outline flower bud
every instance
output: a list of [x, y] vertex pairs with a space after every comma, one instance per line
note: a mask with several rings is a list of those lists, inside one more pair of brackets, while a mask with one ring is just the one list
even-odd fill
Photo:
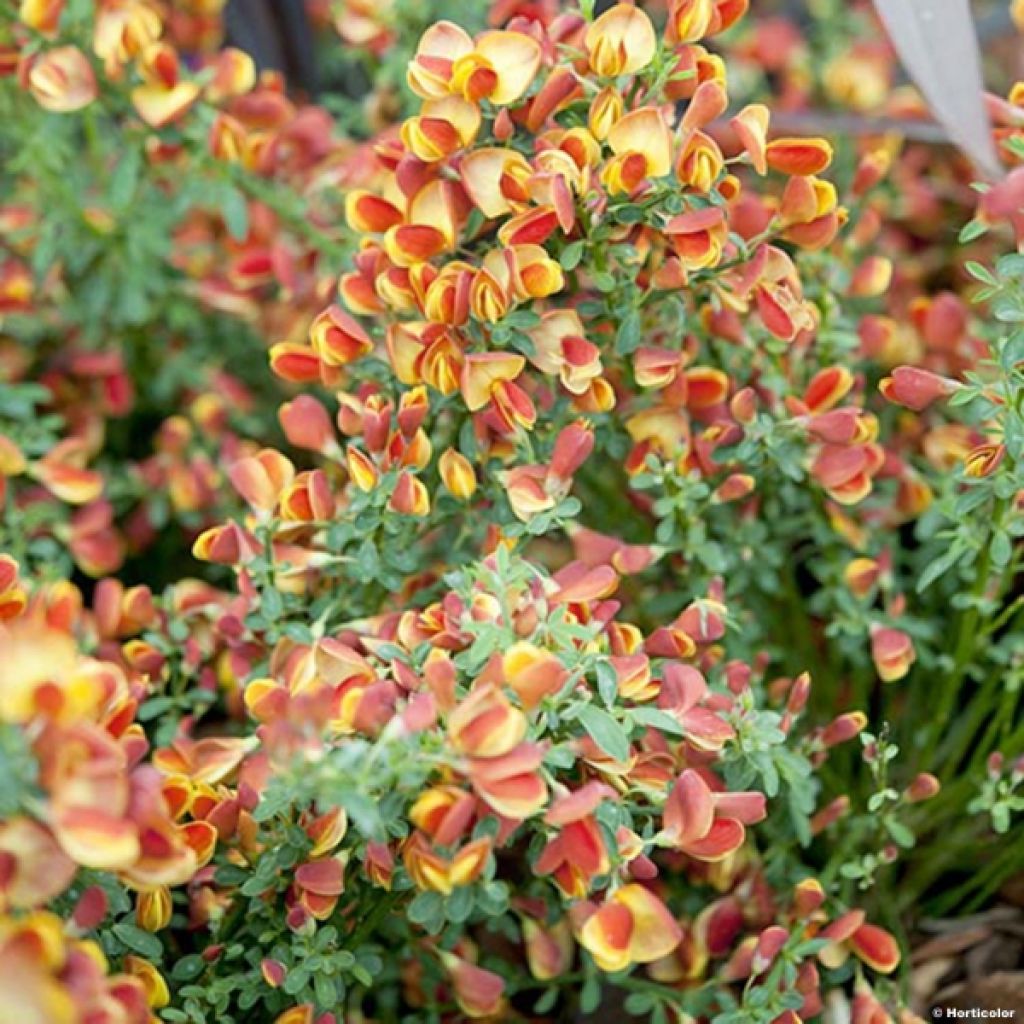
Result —
[[284, 403], [279, 410], [278, 418], [283, 431], [290, 444], [309, 451], [323, 452], [334, 443], [334, 432], [330, 416], [319, 401], [308, 395], [301, 395], [291, 401]]
[[461, 501], [467, 501], [472, 497], [477, 488], [477, 478], [474, 468], [467, 458], [460, 452], [453, 448], [449, 448], [441, 455], [438, 465], [441, 480], [445, 488], [457, 499]]
[[912, 781], [904, 791], [904, 799], [909, 803], [918, 803], [932, 798], [941, 790], [940, 782], [934, 775], [927, 773], [919, 773]]
[[816, 836], [846, 815], [849, 811], [850, 801], [848, 796], [839, 796], [811, 817], [810, 824], [811, 834]]
[[768, 969], [789, 938], [789, 934], [785, 928], [775, 925], [764, 929], [758, 937], [751, 965], [753, 974], [760, 974]]
[[560, 480], [570, 480], [590, 454], [594, 446], [594, 433], [590, 425], [583, 421], [578, 421], [562, 429], [556, 439], [550, 465], [551, 474]]
[[430, 498], [426, 487], [422, 481], [408, 472], [403, 472], [399, 478], [394, 491], [389, 502], [389, 508], [404, 515], [425, 516], [430, 513]]
[[864, 729], [867, 723], [867, 717], [862, 711], [844, 713], [838, 716], [824, 729], [821, 735], [821, 740], [824, 747], [830, 748], [853, 739]]
[[167, 927], [170, 922], [172, 911], [172, 903], [170, 891], [166, 886], [159, 886], [154, 889], [139, 893], [136, 908], [136, 920], [139, 926], [149, 932], [158, 932]]
[[962, 386], [956, 381], [915, 366], [901, 366], [894, 369], [891, 376], [883, 379], [879, 385], [879, 390], [887, 400], [915, 411], [921, 411], [939, 399], [947, 398]]

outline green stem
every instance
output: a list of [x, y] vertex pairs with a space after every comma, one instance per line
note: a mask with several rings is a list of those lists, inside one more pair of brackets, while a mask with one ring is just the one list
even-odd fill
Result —
[[943, 777], [949, 777], [956, 772], [968, 750], [986, 749], [984, 741], [980, 744], [974, 743], [977, 731], [989, 716], [991, 700], [1002, 679], [994, 672], [978, 690], [971, 701], [967, 716], [959, 723], [947, 738], [951, 746], [947, 756], [944, 748], [940, 747], [938, 760], [943, 764]]
[[371, 934], [384, 917], [392, 910], [402, 897], [403, 893], [389, 892], [386, 896], [376, 901], [372, 909], [363, 919], [359, 926], [352, 934], [347, 943], [348, 948], [357, 949]]
[[[960, 618], [953, 667], [940, 690], [934, 713], [931, 718], [928, 737], [922, 754], [921, 763], [927, 767], [931, 765], [939, 743], [956, 706], [960, 686], [968, 672], [978, 639], [983, 629], [980, 605], [990, 581], [992, 562], [992, 543], [1001, 527], [1007, 505], [1006, 499], [999, 498], [994, 505], [991, 520], [991, 527], [985, 542], [971, 594], [971, 602]], [[947, 777], [951, 766], [947, 764], [941, 776]]]
[[990, 753], [995, 749], [1001, 738], [1005, 738], [1007, 730], [1014, 719], [1014, 715], [1019, 695], [1019, 690], [1012, 690], [1007, 686], [1004, 691], [1000, 705], [983, 736], [982, 740], [974, 746], [970, 764], [970, 771], [973, 772], [982, 768]]

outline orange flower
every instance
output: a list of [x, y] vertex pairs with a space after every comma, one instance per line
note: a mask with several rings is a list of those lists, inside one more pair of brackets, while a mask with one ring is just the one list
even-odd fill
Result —
[[327, 366], [342, 366], [355, 361], [370, 352], [373, 347], [372, 341], [357, 321], [338, 306], [332, 305], [320, 313], [313, 322], [310, 328], [310, 343], [314, 352]]
[[329, 857], [305, 862], [296, 869], [294, 880], [300, 903], [318, 920], [325, 920], [332, 914], [340, 896], [345, 890], [345, 864], [344, 857]]
[[786, 174], [804, 176], [815, 175], [826, 169], [831, 162], [833, 155], [832, 147], [826, 140], [819, 138], [808, 139], [780, 138], [768, 143], [766, 154], [767, 165], [772, 169]]
[[319, 380], [321, 376], [321, 363], [315, 352], [306, 345], [288, 342], [281, 342], [270, 347], [269, 360], [272, 371], [281, 379], [294, 383], [306, 383]]
[[668, 38], [670, 42], [687, 43], [698, 41], [709, 33], [714, 21], [715, 9], [713, 0], [671, 0], [669, 7]]
[[492, 842], [488, 837], [482, 837], [466, 844], [449, 860], [429, 847], [421, 832], [416, 832], [405, 845], [402, 855], [406, 868], [417, 887], [424, 891], [433, 891], [449, 894], [459, 887], [470, 885], [480, 877], [486, 867], [491, 854]]
[[274, 510], [282, 494], [292, 483], [295, 472], [293, 464], [287, 457], [272, 449], [264, 449], [256, 455], [238, 460], [229, 467], [228, 476], [236, 491], [257, 511], [268, 514]]
[[733, 129], [745, 153], [758, 174], [764, 175], [767, 171], [767, 134], [770, 118], [770, 113], [767, 107], [762, 104], [752, 104], [743, 108], [730, 122]]
[[132, 103], [143, 120], [152, 128], [161, 128], [177, 120], [193, 105], [200, 95], [200, 88], [197, 83], [181, 79], [178, 56], [168, 44], [155, 43], [143, 52], [139, 61], [139, 68], [145, 83], [135, 87], [131, 93]]
[[716, 142], [701, 131], [694, 131], [688, 137], [680, 150], [675, 162], [675, 173], [682, 183], [702, 193], [709, 192], [724, 168], [723, 156]]
[[546, 696], [552, 695], [560, 690], [568, 677], [568, 673], [556, 656], [527, 642], [518, 642], [506, 651], [502, 660], [502, 671], [507, 685], [514, 690], [525, 708], [530, 711]]
[[471, 1018], [491, 1017], [499, 1013], [503, 1005], [504, 982], [502, 978], [494, 973], [483, 969], [447, 951], [439, 951], [439, 956], [450, 978], [457, 1003], [463, 1012]]
[[573, 395], [582, 395], [586, 393], [595, 379], [600, 376], [602, 369], [600, 349], [585, 338], [582, 321], [574, 310], [552, 310], [542, 314], [540, 324], [527, 332], [535, 348], [529, 360], [543, 372], [558, 376], [563, 387]]
[[899, 947], [894, 938], [882, 928], [865, 923], [863, 910], [852, 910], [833, 921], [819, 933], [819, 938], [826, 940], [828, 944], [819, 952], [818, 957], [825, 966], [832, 968], [840, 966], [847, 958], [850, 951], [879, 973], [891, 973], [900, 963]]
[[816, 373], [804, 391], [803, 400], [809, 411], [815, 414], [821, 414], [831, 409], [848, 394], [854, 384], [854, 376], [846, 367], [837, 365], [823, 368]]
[[214, 57], [214, 76], [206, 87], [206, 95], [210, 102], [217, 104], [243, 95], [252, 89], [256, 81], [256, 70], [254, 61], [248, 53], [233, 47], [226, 47]]
[[717, 265], [721, 258], [723, 249], [728, 236], [728, 224], [720, 207], [709, 207], [677, 215], [670, 220], [664, 229], [686, 270], [698, 270]]
[[901, 366], [894, 369], [891, 376], [884, 378], [878, 386], [885, 399], [915, 411], [921, 411], [936, 401], [950, 396], [961, 386], [959, 382], [916, 366]]
[[527, 722], [522, 712], [515, 708], [493, 683], [478, 686], [455, 707], [448, 719], [448, 730], [450, 738], [458, 751], [474, 758], [489, 758], [498, 757], [511, 751], [523, 738], [526, 732]]
[[1006, 453], [1005, 445], [989, 443], [976, 446], [968, 452], [964, 459], [964, 472], [967, 477], [974, 478], [988, 477], [1001, 464]]
[[519, 821], [538, 813], [543, 807], [548, 797], [547, 786], [537, 771], [544, 757], [544, 749], [537, 744], [522, 743], [503, 755], [472, 759], [467, 766], [466, 771], [476, 793], [496, 813], [512, 821]]
[[440, 99], [428, 100], [423, 103], [419, 116], [410, 118], [403, 123], [401, 130], [402, 141], [410, 152], [426, 163], [441, 161], [459, 150], [471, 145], [480, 128], [481, 116], [478, 108], [472, 103], [457, 96], [446, 96]]
[[642, 885], [631, 883], [616, 890], [604, 904], [587, 918], [579, 932], [579, 940], [603, 970], [611, 972], [625, 969], [634, 963], [651, 963], [671, 953], [682, 939], [682, 929], [658, 897]]
[[353, 230], [365, 234], [382, 233], [403, 222], [403, 215], [400, 209], [392, 202], [364, 189], [354, 189], [345, 196], [345, 213], [346, 221]]
[[277, 1016], [274, 1021], [274, 1024], [313, 1024], [314, 1020], [314, 1007], [310, 1004], [301, 1004], [285, 1011]]
[[515, 150], [496, 147], [482, 147], [466, 154], [459, 164], [461, 182], [471, 200], [487, 218], [494, 218], [518, 211], [529, 198], [526, 184], [533, 171], [526, 159]]
[[588, 27], [584, 40], [591, 68], [598, 75], [605, 77], [615, 77], [626, 74], [633, 74], [650, 64], [656, 51], [657, 41], [653, 26], [648, 16], [631, 4], [621, 3], [603, 13]]
[[0, 882], [0, 913], [12, 908], [22, 910], [40, 907], [61, 894], [71, 884], [78, 867], [63, 851], [49, 830], [27, 817], [19, 816], [0, 823], [0, 857], [6, 865], [4, 877]]
[[879, 675], [884, 682], [892, 682], [903, 678], [909, 671], [916, 658], [916, 654], [912, 640], [905, 632], [897, 629], [876, 627], [871, 632], [871, 649], [872, 657]]
[[456, 498], [461, 501], [468, 501], [473, 495], [477, 488], [477, 478], [472, 465], [466, 457], [453, 448], [449, 448], [440, 457], [438, 467], [442, 482], [446, 489]]
[[744, 843], [745, 831], [743, 826], [763, 819], [766, 813], [764, 796], [756, 793], [713, 793], [701, 774], [691, 769], [686, 769], [676, 782], [667, 799], [663, 814], [663, 838], [695, 859], [712, 862], [722, 860], [737, 850]]
[[856, 504], [872, 492], [872, 479], [884, 463], [884, 452], [878, 444], [867, 444], [852, 446], [825, 444], [811, 466], [812, 474], [835, 501], [845, 505]]
[[94, 52], [104, 63], [108, 75], [115, 78], [119, 76], [122, 65], [138, 56], [151, 44], [157, 41], [164, 27], [158, 12], [148, 3], [112, 4], [105, 3], [98, 6], [93, 38]]
[[76, 46], [63, 46], [46, 51], [30, 63], [27, 75], [27, 85], [37, 102], [47, 110], [60, 113], [74, 112], [89, 105], [97, 97], [97, 85], [92, 66], [87, 57]]
[[387, 507], [402, 514], [422, 517], [430, 514], [430, 496], [425, 484], [410, 472], [406, 471], [400, 475]]
[[486, 99], [497, 105], [508, 105], [523, 96], [533, 81], [541, 61], [540, 45], [530, 36], [515, 31], [492, 31], [483, 33], [475, 41], [460, 27], [448, 21], [440, 21], [428, 28], [421, 38], [415, 55], [408, 68], [407, 81], [413, 92], [425, 99], [435, 99], [454, 93], [473, 103]]
[[13, 618], [19, 615], [27, 603], [27, 596], [24, 590], [19, 586], [19, 564], [9, 555], [0, 553], [0, 621]]
[[521, 924], [527, 961], [532, 976], [539, 981], [547, 981], [555, 979], [569, 970], [572, 960], [572, 937], [569, 922], [564, 918], [549, 926], [544, 926], [531, 917], [524, 917]]
[[132, 955], [127, 955], [124, 959], [124, 969], [128, 975], [139, 980], [145, 989], [146, 1000], [150, 1008], [154, 1010], [160, 1009], [170, 1004], [170, 994], [166, 981], [157, 969], [145, 959]]
[[878, 580], [881, 574], [881, 567], [876, 560], [864, 557], [854, 559], [845, 567], [843, 575], [845, 582], [852, 592], [859, 598], [863, 598], [867, 596]]
[[784, 190], [779, 212], [781, 225], [785, 228], [783, 238], [809, 249], [819, 249], [831, 242], [846, 215], [845, 211], [838, 207], [835, 186], [831, 183], [809, 175], [792, 177]]
[[513, 381], [522, 371], [525, 365], [524, 357], [511, 353], [491, 352], [471, 355], [466, 357], [461, 376], [461, 390], [467, 406], [472, 412], [482, 409], [492, 398], [498, 386], [503, 383]]
[[548, 491], [547, 484], [549, 475], [546, 467], [534, 465], [518, 466], [499, 475], [499, 479], [504, 487], [514, 514], [523, 522], [528, 522], [537, 515], [556, 506], [556, 498]]
[[670, 172], [672, 160], [672, 145], [669, 127], [661, 110], [650, 105], [631, 111], [617, 121], [608, 132], [607, 143], [615, 155], [601, 171], [601, 181], [611, 193], [632, 192], [646, 179], [663, 177]]
[[172, 911], [172, 903], [170, 891], [166, 886], [158, 886], [152, 889], [139, 893], [136, 908], [136, 920], [139, 926], [150, 932], [157, 932], [166, 928], [170, 922]]
[[624, 101], [621, 93], [612, 87], [606, 87], [597, 94], [591, 102], [588, 114], [588, 128], [594, 139], [604, 142], [614, 124], [624, 116]]
[[18, 16], [22, 23], [42, 34], [49, 36], [56, 32], [62, 14], [65, 6], [65, 0], [21, 0]]
[[71, 939], [64, 934], [62, 920], [47, 912], [38, 912], [16, 919], [0, 918], [0, 1003], [7, 1018], [23, 1024], [77, 1024], [81, 1021], [111, 1019], [128, 1024], [146, 1024], [151, 1019], [145, 987], [140, 979], [126, 975], [107, 977], [105, 957], [96, 943]]

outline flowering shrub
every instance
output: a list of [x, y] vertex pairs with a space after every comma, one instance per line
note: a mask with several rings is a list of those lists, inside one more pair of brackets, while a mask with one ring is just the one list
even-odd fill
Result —
[[[793, 1024], [844, 1011], [854, 1023], [918, 1020], [901, 981], [916, 914], [978, 908], [1022, 868], [1014, 818], [1024, 805], [1020, 567], [1024, 450], [1021, 262], [999, 230], [1022, 226], [1021, 170], [973, 193], [962, 161], [931, 174], [919, 148], [772, 129], [819, 92], [859, 114], [886, 104], [892, 61], [882, 46], [830, 50], [821, 86], [801, 78], [810, 42], [738, 0], [673, 0], [665, 10], [519, 3], [467, 8], [463, 27], [428, 5], [311, 5], [377, 77], [367, 103], [327, 98], [357, 142], [222, 40], [221, 4], [24, 0], [0, 22], [0, 146], [13, 155], [0, 207], [0, 765], [0, 1002], [32, 1024], [636, 1019]], [[1022, 157], [1020, 88], [988, 101], [1008, 165]], [[921, 219], [945, 188], [965, 227], [955, 255]]]

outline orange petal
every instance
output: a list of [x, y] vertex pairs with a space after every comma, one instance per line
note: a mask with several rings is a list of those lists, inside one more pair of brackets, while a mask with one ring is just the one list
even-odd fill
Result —
[[766, 156], [768, 166], [772, 169], [787, 174], [805, 176], [819, 173], [830, 165], [833, 155], [832, 147], [826, 140], [818, 138], [814, 139], [783, 138], [774, 140], [768, 144]]

